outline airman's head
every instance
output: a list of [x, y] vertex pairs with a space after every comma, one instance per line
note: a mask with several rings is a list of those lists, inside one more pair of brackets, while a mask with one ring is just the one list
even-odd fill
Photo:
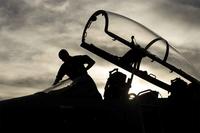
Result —
[[61, 60], [65, 62], [66, 61], [70, 58], [70, 56], [66, 49], [62, 49], [60, 50], [58, 55]]

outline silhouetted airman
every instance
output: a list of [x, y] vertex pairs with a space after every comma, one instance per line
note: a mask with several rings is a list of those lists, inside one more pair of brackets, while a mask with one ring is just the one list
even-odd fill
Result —
[[58, 55], [59, 55], [59, 58], [64, 62], [61, 66], [58, 72], [55, 80], [53, 84], [54, 85], [56, 85], [66, 74], [74, 83], [70, 91], [68, 92], [74, 97], [89, 97], [94, 98], [101, 99], [101, 96], [97, 89], [96, 85], [92, 78], [88, 75], [87, 70], [91, 68], [95, 63], [95, 61], [88, 56], [86, 55], [70, 56], [66, 49], [61, 49]]

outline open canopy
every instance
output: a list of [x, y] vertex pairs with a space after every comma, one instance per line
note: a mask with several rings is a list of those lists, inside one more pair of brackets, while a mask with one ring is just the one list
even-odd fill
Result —
[[[195, 82], [199, 83], [200, 76], [193, 66], [173, 47], [168, 43], [168, 41], [163, 38], [141, 24], [133, 20], [115, 13], [110, 12], [102, 10], [99, 10], [92, 15], [88, 21], [85, 27], [82, 38], [82, 42], [81, 46], [92, 52], [97, 55], [120, 67], [121, 67], [130, 72], [133, 72], [133, 68], [123, 64], [120, 64], [118, 60], [121, 56], [122, 57], [132, 49], [136, 49], [134, 50], [144, 54], [142, 61], [144, 64], [145, 60], [143, 58], [149, 58], [156, 63], [160, 64], [162, 66], [170, 72], [174, 72], [180, 76], [186, 79], [190, 82]], [[153, 63], [149, 63], [147, 67], [154, 69], [154, 70], [159, 68], [153, 68]], [[140, 70], [138, 75], [136, 70], [135, 72], [137, 76], [141, 77], [146, 80], [143, 76], [141, 76]], [[130, 61], [131, 60], [136, 57], [130, 57]], [[143, 67], [141, 70], [146, 71]], [[147, 80], [150, 82], [152, 80]], [[161, 87], [162, 85], [157, 85]], [[166, 88], [170, 86], [166, 86]]]

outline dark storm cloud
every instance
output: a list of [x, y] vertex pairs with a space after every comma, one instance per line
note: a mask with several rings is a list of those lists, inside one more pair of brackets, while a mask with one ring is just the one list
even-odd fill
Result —
[[200, 22], [200, 1], [198, 0], [168, 0], [170, 1], [166, 1], [158, 5], [156, 9], [159, 9], [159, 12], [156, 13], [160, 13], [165, 19], [169, 19], [173, 21], [177, 21], [181, 22], [181, 21], [183, 22], [179, 24], [185, 23], [189, 24], [191, 27], [192, 28], [194, 26], [198, 26]]
[[[200, 1], [198, 0], [171, 0], [172, 5], [171, 8], [169, 7], [170, 8], [169, 12], [171, 11], [175, 13], [174, 15], [184, 22], [189, 23], [189, 26], [191, 26], [191, 28], [198, 26], [199, 28], [200, 18]], [[174, 6], [173, 4], [174, 2]]]
[[1, 28], [5, 26], [11, 28], [19, 28], [21, 27], [26, 23], [26, 19], [29, 13], [32, 9], [22, 0], [17, 0], [19, 1], [13, 0], [1, 0], [0, 3], [1, 1], [0, 8], [0, 28]]
[[197, 7], [195, 8], [200, 8], [200, 1], [198, 0], [171, 0], [172, 2], [176, 2], [176, 3], [185, 5], [190, 6]]
[[39, 5], [33, 6], [33, 4], [27, 1], [21, 0], [15, 1], [17, 0], [1, 0], [0, 9], [0, 28], [5, 27], [10, 28], [14, 30], [25, 27], [45, 26], [55, 26], [59, 27], [60, 26], [62, 27], [66, 22], [69, 23], [75, 22], [71, 15], [72, 14], [67, 11], [67, 7], [63, 9], [63, 11], [56, 10], [56, 7], [62, 5], [66, 0], [53, 1], [51, 0], [41, 1]]

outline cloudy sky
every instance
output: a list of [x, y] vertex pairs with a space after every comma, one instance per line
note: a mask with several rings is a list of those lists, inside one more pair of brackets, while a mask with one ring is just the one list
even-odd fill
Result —
[[38, 91], [41, 91], [51, 85], [56, 75], [58, 69], [62, 62], [58, 60], [57, 53], [62, 48], [67, 48], [72, 55], [81, 54], [89, 54], [96, 62], [96, 64], [89, 72], [97, 83], [100, 92], [103, 92], [103, 88], [107, 78], [109, 70], [113, 69], [112, 65], [93, 55], [80, 47], [82, 32], [88, 19], [96, 10], [103, 9], [123, 15], [135, 20], [141, 23], [166, 39], [183, 53], [197, 69], [200, 69], [199, 56], [200, 58], [200, 1], [198, 0], [126, 0], [123, 1], [119, 0], [75, 0], [5, 0], [0, 0], [0, 84], [0, 98], [5, 99], [34, 93]]

